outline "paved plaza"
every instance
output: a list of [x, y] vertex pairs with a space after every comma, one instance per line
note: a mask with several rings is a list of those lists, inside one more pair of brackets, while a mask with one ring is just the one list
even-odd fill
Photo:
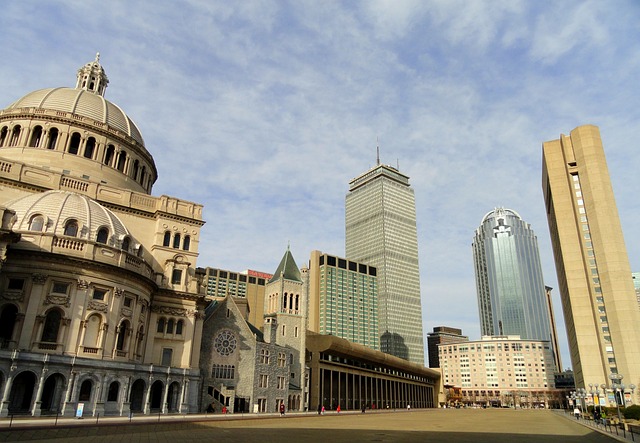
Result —
[[236, 415], [180, 418], [164, 416], [154, 420], [149, 415], [130, 422], [123, 418], [101, 418], [97, 427], [93, 418], [60, 420], [54, 428], [52, 419], [15, 419], [9, 429], [9, 419], [0, 419], [0, 441], [46, 442], [171, 442], [258, 442], [315, 443], [394, 442], [420, 442], [477, 443], [488, 442], [613, 443], [615, 439], [594, 430], [561, 413], [544, 410], [482, 409], [435, 409], [404, 411], [381, 411], [362, 413], [341, 413], [329, 412], [322, 417], [315, 414], [288, 414], [284, 417]]

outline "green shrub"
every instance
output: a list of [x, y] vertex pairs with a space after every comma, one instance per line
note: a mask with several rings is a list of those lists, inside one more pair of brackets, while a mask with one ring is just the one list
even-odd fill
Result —
[[623, 414], [625, 419], [629, 419], [640, 420], [640, 405], [631, 405], [633, 406], [626, 407]]

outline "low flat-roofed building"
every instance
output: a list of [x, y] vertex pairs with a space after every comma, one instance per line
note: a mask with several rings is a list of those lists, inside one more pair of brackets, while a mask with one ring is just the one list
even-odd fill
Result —
[[342, 410], [353, 410], [385, 408], [432, 408], [437, 406], [440, 383], [440, 372], [406, 360], [330, 335], [322, 335], [307, 331], [306, 343], [307, 359], [309, 370], [309, 406], [317, 408], [323, 406], [327, 409], [335, 410], [339, 404]]

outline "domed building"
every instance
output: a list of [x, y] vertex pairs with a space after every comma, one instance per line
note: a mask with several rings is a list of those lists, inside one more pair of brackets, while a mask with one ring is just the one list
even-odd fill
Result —
[[195, 270], [202, 219], [202, 205], [172, 197], [150, 195], [158, 174], [153, 158], [146, 148], [140, 130], [120, 107], [103, 98], [109, 81], [98, 57], [78, 70], [76, 88], [50, 88], [31, 92], [0, 111], [0, 416], [23, 413], [33, 415], [52, 414], [75, 415], [80, 408], [85, 415], [126, 415], [132, 412], [198, 412], [201, 388], [199, 370], [200, 346], [205, 299], [199, 293]]

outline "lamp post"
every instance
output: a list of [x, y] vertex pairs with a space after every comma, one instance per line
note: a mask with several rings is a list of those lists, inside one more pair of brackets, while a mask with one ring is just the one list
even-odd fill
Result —
[[611, 387], [614, 392], [616, 403], [617, 413], [619, 422], [622, 423], [622, 419], [620, 409], [620, 402], [618, 399], [618, 395], [622, 392], [621, 398], [624, 399], [624, 386], [621, 382], [623, 378], [624, 378], [622, 374], [617, 374], [611, 373], [609, 377], [611, 381]]
[[634, 404], [635, 404], [634, 399], [634, 394], [636, 386], [635, 384], [630, 384], [629, 387], [631, 391], [631, 403]]

